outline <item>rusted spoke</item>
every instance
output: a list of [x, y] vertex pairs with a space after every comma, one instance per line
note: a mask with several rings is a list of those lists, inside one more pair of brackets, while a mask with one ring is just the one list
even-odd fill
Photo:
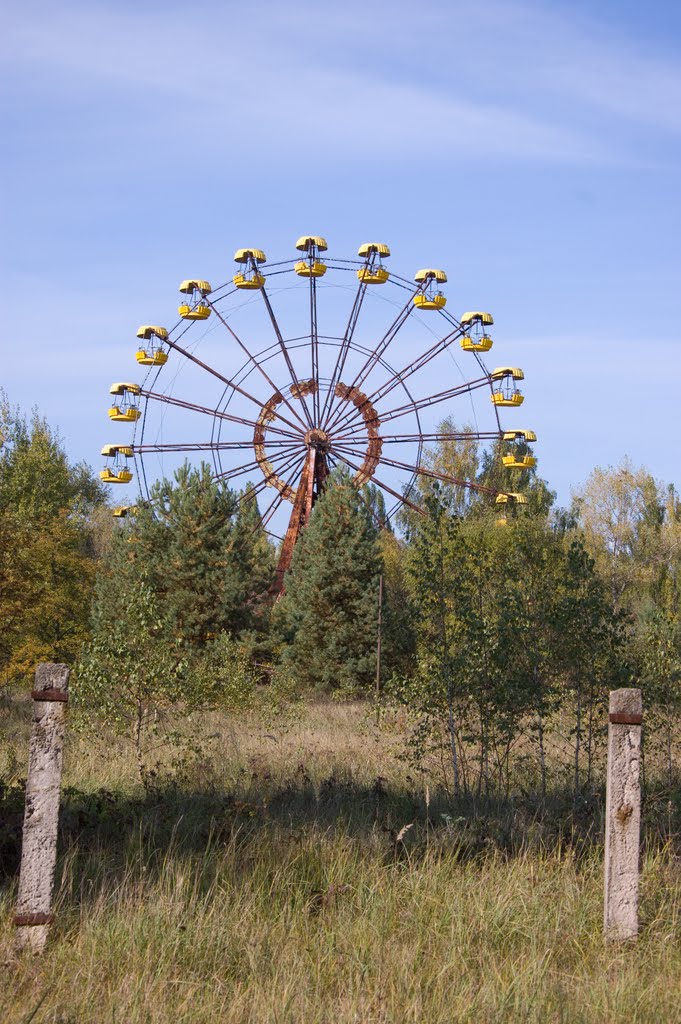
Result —
[[252, 496], [256, 495], [267, 486], [271, 484], [273, 477], [288, 472], [297, 462], [301, 462], [306, 456], [307, 450], [301, 455], [296, 455], [289, 459], [284, 465], [279, 467], [277, 473], [268, 474], [265, 478], [244, 494], [244, 497]]
[[[316, 427], [319, 423], [319, 350], [317, 316], [317, 298], [316, 279], [312, 271], [309, 278], [310, 290], [310, 336], [311, 342], [312, 376], [315, 386], [312, 396], [313, 412], [313, 422]], [[314, 261], [314, 257], [311, 253], [309, 257], [310, 269]]]
[[[489, 381], [489, 374], [483, 378], [466, 383], [436, 394], [414, 401], [379, 414], [381, 424], [419, 410], [475, 390], [488, 385]], [[357, 432], [358, 428], [356, 427], [351, 430], [348, 430], [344, 436], [348, 436]], [[368, 404], [369, 398], [363, 404]]]
[[[472, 481], [457, 478], [443, 472], [419, 465], [411, 464], [389, 458], [381, 455], [381, 464], [406, 471], [465, 488], [478, 492], [491, 495], [495, 495], [499, 493], [496, 489], [489, 488]], [[356, 449], [350, 449], [350, 451], [356, 454]]]
[[[278, 342], [281, 351], [288, 369], [293, 385], [300, 390], [300, 384], [280, 329], [266, 290], [264, 284], [259, 290], [264, 302]], [[301, 404], [310, 429], [315, 425], [310, 415], [305, 397], [301, 392], [300, 396]], [[252, 268], [254, 273], [258, 272], [257, 264], [252, 260]]]
[[[206, 371], [219, 380], [225, 385], [255, 404], [260, 408], [262, 407], [262, 401], [249, 393], [239, 385], [223, 375], [206, 363], [201, 360], [169, 338], [166, 343], [186, 358]], [[280, 415], [280, 419], [295, 430], [300, 430], [295, 423], [290, 422], [286, 417]], [[303, 426], [302, 422], [293, 409], [289, 406]]]
[[[135, 454], [141, 454], [175, 452], [221, 451], [250, 449], [253, 445], [252, 439], [238, 442], [215, 442], [131, 445]], [[267, 439], [267, 448], [275, 446], [280, 448], [300, 446], [300, 440], [275, 440]]]
[[[374, 350], [355, 377], [350, 387], [359, 387], [382, 357], [390, 344], [395, 338], [415, 307], [413, 301], [414, 297], [423, 291], [426, 283], [421, 283], [413, 292]], [[338, 415], [330, 421], [327, 430], [332, 430], [336, 425], [345, 421], [348, 416]]]
[[[141, 389], [140, 395], [149, 399], [203, 414], [226, 421], [240, 424], [253, 428], [260, 425], [256, 421], [206, 407], [168, 396]], [[266, 430], [283, 436], [293, 438], [300, 443], [300, 432], [293, 434], [289, 431], [282, 428], [275, 427], [269, 422]]]
[[[456, 329], [441, 339], [419, 357], [398, 371], [394, 372], [370, 397], [374, 401], [378, 401], [384, 398], [393, 390], [415, 373], [429, 363], [444, 351], [463, 334], [463, 329], [457, 325]], [[483, 373], [487, 372], [483, 366]]]
[[444, 441], [485, 440], [499, 440], [503, 435], [503, 431], [462, 431], [450, 433], [435, 433], [392, 435], [380, 435], [383, 443], [393, 444], [424, 441], [423, 443]]
[[[329, 417], [332, 410], [334, 398], [334, 390], [341, 377], [345, 364], [368, 285], [361, 278], [353, 303], [340, 347], [321, 415], [321, 421], [325, 423], [328, 412]], [[364, 269], [369, 267], [370, 256], [364, 262]]]
[[[370, 480], [383, 490], [390, 494], [402, 503], [406, 504], [415, 511], [423, 516], [427, 516], [427, 511], [417, 505], [405, 496], [401, 495], [379, 479], [373, 474]], [[330, 450], [336, 454], [338, 458], [356, 472], [361, 472], [361, 467], [353, 463], [344, 453], [340, 451], [333, 445]]]
[[[236, 333], [231, 326], [216, 307], [208, 299], [206, 299], [220, 321], [247, 356], [249, 360], [258, 370], [272, 389], [272, 393], [281, 393], [279, 389], [260, 362], [249, 350], [242, 340]], [[295, 427], [303, 433], [307, 430], [307, 425], [298, 412], [288, 399], [282, 394], [283, 402], [297, 420], [301, 427]]]
[[[240, 475], [253, 469], [257, 469], [261, 467], [261, 462], [257, 458], [239, 466], [219, 473], [214, 476], [214, 480], [220, 480], [224, 481]], [[278, 461], [290, 459], [291, 451], [287, 451], [272, 455], [266, 460], [271, 464]], [[298, 446], [297, 453], [300, 450]]]

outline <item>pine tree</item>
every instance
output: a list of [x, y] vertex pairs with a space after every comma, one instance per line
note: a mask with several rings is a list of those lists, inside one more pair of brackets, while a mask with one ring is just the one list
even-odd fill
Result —
[[276, 610], [276, 618], [284, 638], [283, 667], [305, 687], [348, 693], [365, 690], [373, 685], [375, 669], [378, 579], [381, 568], [376, 529], [371, 514], [346, 473], [337, 471], [331, 475], [325, 491], [315, 506], [309, 523], [299, 539], [285, 583], [285, 593]]
[[256, 628], [272, 574], [274, 553], [258, 523], [257, 507], [254, 501], [240, 504], [238, 494], [217, 485], [207, 463], [194, 470], [185, 464], [176, 471], [173, 481], [164, 479], [151, 489], [152, 504], [141, 507], [129, 537], [138, 573], [143, 571], [162, 606], [174, 638], [190, 647], [203, 645], [214, 633], [227, 632], [236, 635]]

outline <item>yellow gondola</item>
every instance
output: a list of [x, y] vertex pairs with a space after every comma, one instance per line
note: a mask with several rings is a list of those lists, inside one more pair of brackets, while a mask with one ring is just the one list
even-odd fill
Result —
[[141, 390], [140, 385], [131, 383], [113, 383], [109, 390], [110, 394], [120, 398], [120, 401], [114, 401], [107, 412], [111, 420], [119, 422], [135, 422], [140, 418], [141, 414], [138, 403], [138, 399]]
[[[536, 467], [536, 458], [532, 455], [521, 450], [516, 450], [516, 452], [507, 454], [502, 457], [502, 463], [506, 468], [523, 469], [530, 469]], [[511, 430], [503, 432], [503, 440], [526, 445], [536, 441], [536, 433], [532, 431], [519, 429], [520, 430]]]
[[491, 396], [491, 400], [495, 405], [505, 407], [517, 407], [523, 403], [524, 397], [515, 385], [516, 381], [524, 379], [524, 374], [521, 369], [513, 367], [498, 367], [490, 375], [492, 381], [499, 384], [499, 387], [494, 389]]
[[234, 285], [239, 289], [250, 290], [262, 289], [266, 278], [256, 269], [256, 265], [266, 262], [266, 255], [263, 250], [242, 248], [236, 251], [234, 258], [235, 262], [244, 265], [244, 270], [236, 273], [233, 278]]
[[179, 315], [185, 320], [206, 320], [210, 316], [211, 310], [209, 305], [202, 301], [212, 290], [210, 283], [205, 280], [195, 279], [183, 280], [178, 288], [180, 292], [189, 296], [189, 300], [182, 302], [178, 308]]
[[389, 279], [389, 273], [382, 263], [382, 257], [390, 257], [390, 248], [382, 243], [363, 243], [358, 250], [358, 255], [368, 259], [367, 265], [357, 270], [357, 276], [361, 283], [368, 285], [378, 285], [386, 283]]
[[162, 348], [160, 343], [168, 339], [168, 331], [163, 327], [147, 325], [141, 325], [137, 331], [137, 337], [150, 343], [136, 352], [136, 359], [139, 364], [146, 366], [161, 366], [167, 362], [168, 354]]
[[318, 258], [318, 254], [327, 250], [327, 241], [322, 236], [302, 236], [296, 243], [296, 249], [308, 253], [308, 259], [299, 260], [295, 263], [294, 268], [295, 273], [302, 277], [312, 277], [317, 278], [321, 277], [326, 273], [327, 267], [325, 263]]
[[118, 518], [124, 518], [130, 515], [134, 515], [137, 510], [137, 506], [120, 506], [115, 508], [112, 513], [113, 517]]
[[492, 348], [493, 340], [486, 331], [485, 327], [494, 323], [492, 314], [476, 311], [463, 313], [460, 321], [461, 325], [466, 331], [460, 341], [462, 350], [472, 352], [487, 352]]
[[101, 480], [107, 483], [126, 484], [132, 480], [133, 474], [127, 467], [126, 460], [134, 454], [131, 446], [108, 444], [101, 449], [101, 454], [106, 458], [112, 460], [111, 464], [105, 466], [99, 475]]
[[499, 514], [495, 522], [495, 526], [506, 526], [508, 523], [508, 517], [507, 510], [509, 506], [524, 505], [528, 504], [528, 500], [525, 495], [515, 492], [499, 493], [496, 498], [496, 503], [499, 507]]
[[442, 292], [437, 289], [437, 284], [446, 283], [447, 277], [445, 271], [429, 268], [418, 270], [413, 279], [418, 283], [426, 283], [423, 291], [413, 297], [413, 302], [416, 307], [423, 310], [442, 310], [446, 304], [446, 298]]

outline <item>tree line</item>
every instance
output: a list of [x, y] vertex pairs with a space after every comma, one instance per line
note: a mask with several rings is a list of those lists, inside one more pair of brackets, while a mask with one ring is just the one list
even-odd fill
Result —
[[0, 404], [0, 606], [4, 627], [0, 641], [0, 661], [4, 683], [25, 682], [40, 659], [76, 664], [79, 699], [88, 712], [134, 737], [141, 759], [143, 731], [157, 729], [160, 712], [208, 707], [245, 707], [261, 682], [284, 691], [356, 696], [373, 694], [376, 676], [379, 577], [383, 577], [381, 692], [385, 704], [408, 715], [414, 759], [438, 761], [443, 783], [455, 793], [488, 794], [508, 790], [519, 771], [528, 784], [546, 790], [548, 746], [563, 736], [565, 777], [576, 789], [591, 782], [601, 749], [607, 692], [616, 685], [642, 685], [670, 782], [674, 772], [675, 717], [680, 706], [681, 638], [678, 579], [681, 562], [681, 504], [675, 490], [625, 460], [617, 468], [595, 469], [568, 509], [556, 508], [554, 494], [535, 466], [518, 472], [501, 465], [507, 442], [483, 451], [471, 440], [448, 440], [457, 429], [450, 419], [441, 425], [442, 440], [426, 453], [426, 465], [454, 479], [470, 479], [497, 490], [525, 492], [529, 503], [501, 527], [488, 501], [469, 489], [422, 476], [413, 495], [427, 517], [405, 505], [395, 529], [387, 524], [380, 492], [370, 486], [358, 492], [347, 473], [335, 472], [296, 548], [282, 599], [273, 606], [269, 594], [277, 551], [261, 528], [256, 501], [216, 484], [207, 466], [179, 468], [172, 479], [159, 481], [133, 518], [114, 524], [102, 487], [86, 465], [71, 465], [60, 438], [37, 413], [24, 417], [3, 398]]

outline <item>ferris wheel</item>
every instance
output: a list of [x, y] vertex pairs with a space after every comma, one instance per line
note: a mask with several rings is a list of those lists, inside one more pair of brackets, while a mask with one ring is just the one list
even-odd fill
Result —
[[[449, 312], [443, 288], [448, 276], [441, 269], [419, 269], [410, 281], [385, 267], [391, 249], [381, 242], [360, 245], [356, 259], [328, 258], [325, 238], [306, 235], [296, 241], [297, 257], [269, 264], [263, 250], [243, 247], [235, 252], [235, 271], [229, 282], [215, 288], [205, 279], [186, 279], [180, 285], [179, 321], [171, 329], [147, 324], [138, 328], [137, 366], [146, 372], [141, 383], [122, 382], [111, 385], [110, 419], [133, 427], [132, 438], [102, 448], [106, 460], [101, 479], [114, 484], [130, 483], [135, 465], [142, 499], [148, 499], [151, 481], [189, 456], [211, 461], [215, 480], [240, 491], [241, 500], [258, 499], [258, 524], [281, 543], [274, 591], [279, 593], [297, 540], [332, 469], [343, 465], [364, 499], [363, 485], [373, 484], [384, 496], [384, 519], [390, 521], [403, 505], [425, 516], [416, 482], [421, 476], [488, 494], [504, 508], [525, 501], [517, 491], [502, 493], [439, 471], [424, 460], [424, 446], [433, 441], [511, 441], [503, 466], [523, 471], [535, 466], [526, 444], [537, 439], [531, 430], [502, 428], [499, 410], [521, 406], [523, 371], [510, 365], [487, 369], [482, 357], [492, 349], [492, 315], [481, 311], [464, 312], [458, 319]], [[443, 433], [439, 425], [454, 400], [462, 404], [456, 429]], [[127, 515], [131, 506], [120, 506], [114, 515]]]

